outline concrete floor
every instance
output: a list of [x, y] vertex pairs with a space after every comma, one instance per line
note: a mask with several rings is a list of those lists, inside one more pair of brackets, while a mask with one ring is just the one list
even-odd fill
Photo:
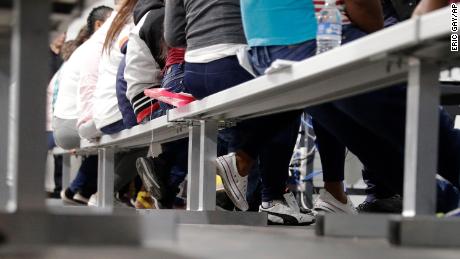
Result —
[[266, 259], [275, 258], [317, 258], [366, 259], [371, 258], [380, 259], [409, 258], [420, 259], [460, 258], [460, 250], [413, 248], [402, 248], [389, 245], [385, 240], [375, 239], [344, 239], [315, 237], [313, 227], [252, 227], [230, 226], [190, 225], [179, 225], [177, 240], [173, 242], [162, 242], [148, 248], [120, 247], [0, 247], [0, 259], [7, 258], [62, 258], [66, 259], [81, 258], [113, 259], [124, 258], [229, 258], [262, 258]]

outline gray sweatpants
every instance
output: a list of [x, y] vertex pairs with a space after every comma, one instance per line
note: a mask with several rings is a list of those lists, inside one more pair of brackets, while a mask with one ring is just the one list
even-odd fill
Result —
[[54, 134], [56, 145], [64, 149], [68, 150], [72, 149], [79, 148], [80, 144], [80, 137], [76, 128], [77, 119], [71, 119], [71, 120], [54, 117], [53, 120], [53, 124]]

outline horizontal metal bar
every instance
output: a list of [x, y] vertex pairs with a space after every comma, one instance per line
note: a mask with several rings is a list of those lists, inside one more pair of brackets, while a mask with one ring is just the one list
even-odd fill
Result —
[[398, 218], [398, 215], [382, 214], [362, 214], [354, 215], [344, 214], [330, 213], [328, 214], [318, 215], [316, 225], [316, 233], [321, 236], [342, 237], [357, 237], [380, 238], [388, 237], [389, 232], [389, 223], [392, 218]]
[[4, 215], [0, 214], [0, 236], [3, 236], [4, 242], [14, 245], [35, 245], [39, 244], [50, 245], [54, 244], [75, 246], [88, 245], [110, 246], [111, 245], [137, 245], [152, 244], [157, 241], [173, 241], [176, 237], [176, 219], [174, 216], [168, 217], [157, 217], [150, 215], [121, 214], [113, 215], [70, 215], [39, 213], [31, 211], [19, 212], [12, 215]]
[[169, 141], [180, 138], [187, 137], [188, 134], [187, 127], [177, 127], [172, 123], [168, 122], [166, 116], [162, 116], [145, 124], [138, 125], [130, 129], [124, 130], [118, 133], [110, 135], [103, 135], [100, 140], [93, 142], [89, 142], [85, 140], [82, 140], [80, 150], [84, 150], [94, 148], [106, 147], [108, 146], [120, 148], [127, 147], [133, 147], [147, 145], [151, 142], [160, 142]]
[[[267, 76], [263, 76], [238, 86], [226, 90], [213, 95], [202, 100], [170, 111], [168, 115], [170, 120], [184, 120], [188, 118], [192, 118], [216, 111], [223, 110], [230, 107], [237, 109], [241, 107], [245, 107], [246, 101], [250, 99], [261, 100], [268, 96], [273, 96], [292, 85], [297, 85], [298, 87], [306, 90], [311, 84], [337, 75], [337, 71], [345, 71], [352, 67], [361, 66], [367, 66], [384, 57], [416, 45], [417, 41], [417, 19], [410, 20], [360, 39], [322, 54], [297, 63], [289, 68]], [[334, 90], [335, 85], [325, 88], [330, 90]], [[227, 118], [233, 116], [224, 116]]]
[[161, 210], [153, 209], [149, 210], [141, 209], [137, 210], [132, 208], [124, 208], [116, 207], [111, 210], [96, 207], [80, 206], [59, 206], [55, 204], [47, 208], [49, 212], [56, 215], [91, 215], [95, 216], [100, 215], [129, 215], [133, 216], [138, 215], [147, 215], [160, 221], [164, 218], [174, 218], [176, 223], [181, 224], [205, 224], [228, 225], [267, 226], [267, 213], [232, 211], [221, 211], [217, 210], [213, 211], [198, 211], [176, 210]]
[[192, 211], [170, 210], [138, 210], [138, 214], [139, 213], [143, 215], [162, 216], [162, 217], [170, 215], [171, 216], [176, 216], [179, 224], [205, 224], [228, 225], [236, 225], [259, 226], [267, 226], [267, 213], [252, 212], [230, 211]]
[[268, 96], [260, 96], [251, 100], [247, 100], [236, 107], [214, 113], [206, 114], [202, 117], [215, 117], [215, 116], [227, 118], [247, 118], [292, 110], [302, 109], [306, 107], [334, 100], [343, 98], [378, 89], [404, 81], [407, 68], [405, 62], [399, 63], [399, 61], [391, 59], [386, 61], [386, 59], [379, 62], [375, 62], [361, 66], [350, 67], [343, 71], [336, 71], [335, 76], [316, 80], [306, 85], [301, 83], [286, 86], [279, 90], [279, 92], [273, 93]]
[[447, 248], [449, 247], [456, 248], [460, 247], [460, 238], [458, 237], [460, 232], [460, 218], [441, 218], [425, 216], [419, 216], [410, 218], [394, 219], [390, 221], [391, 231], [389, 237], [389, 241], [393, 244], [404, 246], [435, 247], [442, 247]]
[[418, 41], [426, 41], [435, 39], [446, 36], [451, 34], [451, 27], [450, 20], [451, 12], [450, 7], [448, 7], [435, 11], [434, 11], [420, 17], [419, 20], [419, 32]]

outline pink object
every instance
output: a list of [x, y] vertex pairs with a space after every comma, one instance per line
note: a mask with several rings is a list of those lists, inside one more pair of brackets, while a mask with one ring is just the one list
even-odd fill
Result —
[[161, 102], [166, 103], [172, 105], [176, 107], [181, 107], [186, 105], [196, 100], [192, 95], [185, 93], [176, 93], [168, 91], [162, 88], [155, 88], [151, 89], [148, 89], [144, 90], [144, 94], [147, 96], [157, 100]]

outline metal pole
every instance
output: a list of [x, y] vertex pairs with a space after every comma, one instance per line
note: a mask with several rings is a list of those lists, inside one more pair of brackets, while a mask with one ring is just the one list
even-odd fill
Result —
[[8, 123], [3, 123], [8, 121], [9, 88], [10, 86], [9, 80], [0, 73], [0, 123], [0, 132], [0, 211], [8, 211], [7, 207], [11, 197], [10, 192], [10, 187], [8, 184], [7, 165], [7, 157], [8, 135]]
[[199, 196], [199, 211], [213, 211], [216, 207], [216, 168], [215, 161], [217, 153], [217, 139], [218, 125], [217, 121], [209, 120], [211, 121], [201, 121], [200, 138], [200, 157]]
[[71, 173], [71, 157], [70, 153], [64, 153], [66, 154], [62, 154], [63, 159], [62, 160], [62, 189], [65, 190], [69, 187], [70, 183]]
[[434, 215], [436, 206], [436, 182], [435, 177], [437, 169], [438, 138], [439, 118], [439, 88], [438, 83], [439, 71], [439, 67], [435, 65], [416, 58], [409, 59], [409, 76], [407, 92], [405, 155], [403, 216], [412, 217], [416, 215]]
[[199, 174], [200, 166], [199, 168], [200, 150], [200, 127], [189, 126], [189, 137], [188, 158], [187, 195], [187, 210], [197, 211], [199, 207]]
[[115, 159], [114, 150], [110, 148], [101, 148], [98, 152], [98, 206], [110, 210], [113, 208], [114, 188], [115, 167], [114, 165]]
[[50, 3], [46, 0], [14, 0], [12, 52], [12, 78], [13, 86], [11, 87], [9, 111], [10, 117], [9, 121], [8, 158], [8, 174], [16, 176], [16, 194], [17, 200], [16, 209], [21, 210], [45, 210], [44, 178], [45, 170], [46, 141], [45, 128], [46, 87], [48, 79], [48, 45], [49, 23]]

